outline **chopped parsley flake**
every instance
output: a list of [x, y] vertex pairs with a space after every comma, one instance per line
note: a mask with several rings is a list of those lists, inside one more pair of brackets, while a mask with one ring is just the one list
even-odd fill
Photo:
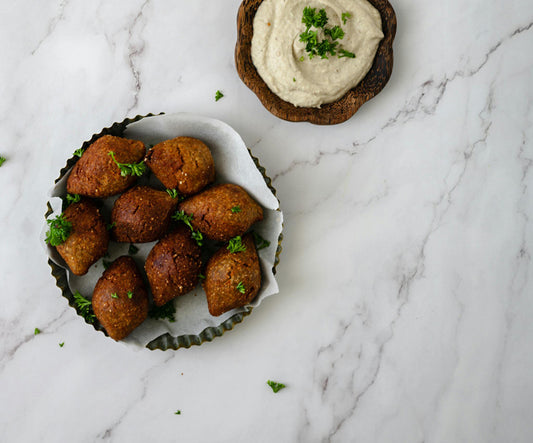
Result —
[[234, 213], [240, 213], [241, 211], [241, 207], [239, 206], [235, 206], [231, 208], [231, 212]]
[[256, 245], [256, 249], [258, 250], [269, 247], [270, 245], [270, 241], [265, 240], [261, 235], [254, 231], [252, 232], [254, 239], [254, 241]]
[[140, 249], [133, 244], [130, 244], [128, 251], [128, 254], [133, 255], [137, 254], [139, 250]]
[[135, 176], [142, 176], [146, 171], [146, 166], [144, 161], [137, 163], [121, 163], [116, 160], [115, 156], [113, 151], [109, 151], [108, 153], [112, 158], [115, 163], [118, 167], [123, 177], [130, 175]]
[[81, 148], [76, 150], [75, 150], [73, 154], [73, 155], [81, 158], [81, 157], [83, 154], [85, 150], [86, 149]]
[[268, 379], [267, 383], [272, 389], [274, 393], [276, 393], [282, 389], [286, 387], [286, 385], [282, 383], [276, 382], [269, 380]]
[[84, 317], [87, 322], [92, 323], [95, 321], [96, 317], [92, 309], [92, 302], [84, 297], [77, 291], [73, 294], [74, 298], [74, 301], [78, 309], [80, 314]]
[[174, 305], [174, 300], [172, 300], [160, 307], [155, 305], [152, 306], [148, 314], [150, 318], [157, 319], [162, 319], [166, 318], [170, 322], [175, 322], [175, 317], [176, 309]]
[[1, 156], [0, 157], [0, 166], [4, 165], [3, 164], [7, 159], [5, 157]]
[[35, 328], [34, 333], [34, 335], [37, 335], [41, 333], [41, 330], [39, 328]]
[[245, 287], [242, 281], [237, 284], [236, 289], [242, 294], [244, 294], [246, 291]]
[[119, 298], [117, 294], [118, 293], [113, 293], [109, 296], [111, 296], [111, 298], [117, 299]]
[[65, 343], [64, 342], [60, 342], [62, 343], [59, 343], [59, 347], [63, 347]]
[[246, 247], [242, 242], [241, 236], [237, 236], [231, 239], [230, 238], [227, 248], [230, 252], [231, 253], [235, 253], [242, 252], [246, 251]]
[[52, 246], [57, 246], [65, 242], [69, 236], [71, 232], [72, 228], [72, 223], [65, 218], [63, 214], [57, 216], [53, 219], [47, 220], [47, 223], [50, 227], [46, 234], [46, 242]]
[[215, 94], [215, 101], [219, 101], [223, 96], [224, 98], [224, 94], [219, 90], [217, 90]]

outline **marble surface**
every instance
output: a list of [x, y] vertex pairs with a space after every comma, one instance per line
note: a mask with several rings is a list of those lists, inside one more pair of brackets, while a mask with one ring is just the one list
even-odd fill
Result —
[[[0, 5], [0, 92], [0, 154], [8, 159], [0, 169], [2, 243], [0, 250], [0, 434], [3, 442], [529, 442], [533, 439], [533, 344], [533, 224], [533, 13], [530, 0], [425, 2], [421, 0], [392, 1], [398, 17], [393, 76], [385, 89], [346, 123], [330, 127], [285, 122], [270, 115], [236, 75], [233, 58], [238, 0], [215, 1], [119, 0], [112, 2], [69, 0], [17, 1]], [[281, 293], [268, 299], [232, 331], [202, 346], [165, 352], [133, 349], [114, 342], [81, 321], [56, 288], [38, 238], [48, 189], [75, 148], [110, 123], [145, 112], [192, 112], [223, 120], [237, 130], [273, 178], [285, 217], [284, 248], [277, 274]], [[270, 378], [288, 386], [275, 395], [265, 383]], [[225, 94], [219, 102], [213, 100], [217, 88]]]

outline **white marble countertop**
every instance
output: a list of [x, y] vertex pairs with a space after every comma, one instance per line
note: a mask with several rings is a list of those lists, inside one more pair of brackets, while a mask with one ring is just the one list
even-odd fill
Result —
[[[533, 13], [530, 0], [429, 2], [420, 0], [392, 1], [398, 18], [393, 75], [386, 88], [344, 124], [328, 127], [282, 121], [268, 113], [238, 78], [233, 61], [238, 1], [121, 0], [113, 2], [69, 0], [18, 1], [0, 6], [0, 132], [0, 154], [8, 159], [0, 169], [2, 243], [0, 250], [0, 433], [2, 442], [531, 442], [533, 437], [533, 300], [532, 254], [533, 248]], [[186, 111], [222, 119], [238, 131], [273, 179], [285, 217], [283, 252], [277, 274], [281, 292], [263, 302], [244, 322], [213, 342], [176, 351], [134, 350], [110, 340], [81, 321], [54, 284], [39, 237], [48, 190], [74, 148], [109, 124], [137, 114]], [[265, 383], [270, 378], [288, 386], [275, 395]], [[225, 94], [217, 103], [213, 98], [217, 89]]]

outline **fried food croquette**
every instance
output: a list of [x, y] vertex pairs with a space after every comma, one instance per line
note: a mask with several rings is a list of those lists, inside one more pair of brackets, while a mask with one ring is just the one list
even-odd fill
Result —
[[104, 220], [95, 204], [88, 199], [82, 199], [80, 202], [71, 204], [63, 213], [65, 219], [72, 224], [70, 234], [64, 242], [56, 246], [57, 251], [65, 261], [74, 275], [83, 275], [87, 273], [91, 265], [101, 258], [107, 252], [109, 241], [109, 235]]
[[178, 199], [170, 197], [167, 192], [158, 190], [145, 186], [135, 186], [120, 196], [115, 202], [113, 207], [111, 216], [112, 224], [112, 233], [115, 239], [119, 242], [141, 243], [154, 241], [160, 238], [166, 231], [170, 223], [170, 218], [178, 203]]
[[121, 340], [127, 336], [148, 317], [149, 305], [148, 297], [141, 274], [133, 259], [127, 256], [122, 256], [113, 262], [98, 281], [95, 287], [92, 297], [92, 305], [94, 313], [110, 337], [116, 340]]
[[189, 137], [179, 137], [158, 143], [146, 153], [145, 162], [155, 175], [163, 184], [167, 189], [177, 189], [179, 193], [186, 196], [194, 194], [198, 192], [206, 186], [214, 181], [215, 175], [215, 171], [213, 158], [209, 149], [203, 142], [197, 139]]
[[202, 265], [200, 257], [201, 249], [191, 237], [189, 229], [180, 225], [177, 229], [163, 237], [153, 248], [146, 259], [145, 268], [152, 292], [154, 303], [159, 307], [171, 300], [192, 290], [198, 283]]
[[[109, 135], [104, 135], [91, 144], [73, 167], [67, 181], [67, 192], [97, 198], [104, 198], [121, 193], [133, 185], [136, 181], [137, 177], [133, 175], [121, 175], [121, 171], [116, 162], [127, 164], [134, 164], [142, 161], [145, 154], [145, 147], [142, 142]], [[114, 159], [109, 153], [113, 153]]]
[[244, 234], [254, 223], [263, 219], [263, 211], [261, 207], [242, 187], [232, 184], [220, 184], [212, 187], [180, 203], [178, 209], [193, 217], [191, 221], [192, 226], [210, 239], [220, 241], [228, 241], [235, 236]]
[[261, 285], [261, 273], [258, 255], [251, 235], [247, 234], [242, 241], [246, 248], [244, 251], [232, 253], [226, 248], [219, 249], [208, 261], [203, 284], [207, 299], [209, 312], [214, 316], [218, 316], [232, 309], [243, 306], [251, 302], [257, 294]]

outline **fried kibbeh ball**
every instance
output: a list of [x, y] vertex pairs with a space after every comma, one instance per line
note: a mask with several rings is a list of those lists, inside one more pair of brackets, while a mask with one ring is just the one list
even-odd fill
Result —
[[209, 148], [201, 141], [197, 139], [189, 137], [178, 137], [160, 143], [151, 148], [147, 153], [145, 159], [145, 163], [166, 188], [171, 189], [177, 189], [179, 193], [186, 196], [198, 193], [203, 188], [214, 181], [215, 175], [214, 161]]
[[220, 241], [227, 241], [236, 236], [244, 234], [254, 223], [263, 219], [263, 211], [261, 207], [242, 187], [232, 184], [220, 184], [212, 187], [181, 202], [178, 209], [193, 217], [191, 221], [192, 226], [210, 239]]
[[[126, 164], [134, 164], [142, 161], [145, 154], [145, 147], [142, 142], [109, 135], [105, 135], [98, 139], [89, 146], [73, 167], [67, 181], [67, 193], [78, 194], [95, 198], [103, 198], [119, 194], [133, 185], [137, 178], [133, 175], [121, 175], [121, 171], [116, 162]], [[116, 163], [109, 153], [113, 152]]]
[[87, 199], [82, 199], [81, 201], [72, 204], [66, 208], [63, 214], [64, 218], [72, 224], [70, 234], [64, 242], [56, 246], [57, 251], [65, 261], [74, 275], [83, 275], [87, 273], [91, 265], [93, 264], [106, 254], [109, 242], [109, 234], [106, 228], [106, 224], [98, 209], [94, 203]]
[[190, 230], [182, 224], [177, 229], [166, 235], [152, 248], [146, 260], [145, 269], [150, 285], [154, 302], [157, 306], [161, 306], [178, 296], [185, 294], [193, 289], [198, 284], [202, 263], [200, 257], [201, 249], [192, 238]]
[[92, 305], [94, 313], [110, 337], [117, 341], [126, 337], [147, 318], [149, 307], [148, 295], [140, 272], [132, 258], [128, 256], [122, 256], [115, 260], [103, 274], [96, 284], [92, 297]]
[[111, 215], [112, 227], [112, 233], [115, 240], [119, 242], [141, 243], [154, 241], [160, 238], [166, 231], [169, 227], [171, 216], [175, 210], [179, 200], [170, 196], [167, 192], [154, 189], [147, 186], [135, 186], [124, 193], [116, 200], [113, 206]]
[[211, 315], [218, 316], [232, 309], [243, 306], [251, 302], [257, 294], [261, 285], [261, 273], [259, 259], [252, 236], [248, 234], [242, 239], [242, 243], [247, 249], [243, 251], [233, 253], [224, 247], [218, 250], [209, 260], [207, 264], [203, 286], [207, 298], [208, 308]]

